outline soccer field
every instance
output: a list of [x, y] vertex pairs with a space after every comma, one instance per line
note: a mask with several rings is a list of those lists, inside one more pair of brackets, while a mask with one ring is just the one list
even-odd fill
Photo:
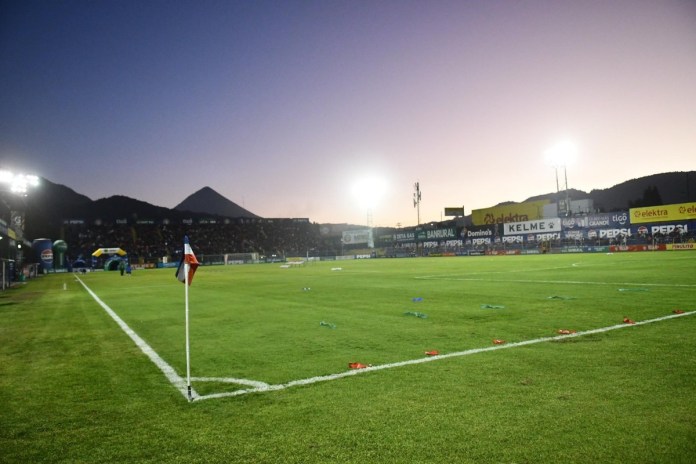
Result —
[[[691, 252], [596, 254], [336, 261], [286, 268], [273, 264], [199, 268], [189, 290], [192, 402], [186, 400], [184, 286], [175, 279], [173, 270], [137, 271], [130, 277], [111, 272], [49, 275], [0, 295], [2, 386], [10, 405], [0, 421], [0, 459], [7, 462], [491, 462], [688, 462], [696, 453], [696, 339], [696, 258]], [[349, 363], [361, 363], [366, 369], [349, 369]]]

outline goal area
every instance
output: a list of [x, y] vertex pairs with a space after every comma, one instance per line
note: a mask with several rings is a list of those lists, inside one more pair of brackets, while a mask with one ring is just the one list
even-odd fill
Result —
[[245, 264], [256, 263], [260, 262], [260, 258], [259, 253], [253, 252], [248, 253], [228, 253], [223, 255], [223, 261], [224, 265], [241, 264]]

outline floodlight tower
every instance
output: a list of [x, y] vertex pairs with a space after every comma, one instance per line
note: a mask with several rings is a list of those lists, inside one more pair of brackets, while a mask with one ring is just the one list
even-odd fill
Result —
[[372, 229], [373, 223], [373, 209], [379, 202], [385, 193], [387, 188], [386, 183], [383, 179], [376, 177], [367, 177], [356, 182], [353, 187], [353, 193], [358, 200], [361, 206], [365, 208], [366, 212], [367, 227]]
[[[39, 185], [38, 177], [33, 175], [16, 174], [5, 170], [0, 170], [0, 187], [3, 193], [2, 200], [10, 212], [10, 222], [18, 236], [19, 240], [23, 238], [24, 224], [24, 209], [19, 203], [18, 199], [26, 197], [30, 187], [35, 187]], [[5, 197], [4, 193], [9, 193], [9, 196]]]
[[[16, 269], [19, 269], [22, 261], [22, 242], [24, 238], [24, 211], [23, 198], [27, 196], [27, 193], [30, 187], [35, 187], [39, 185], [38, 177], [33, 175], [16, 174], [6, 170], [0, 170], [0, 199], [6, 208], [9, 214], [9, 227], [14, 233], [15, 237], [11, 239], [9, 233], [7, 237], [8, 247], [8, 259], [12, 262], [12, 254], [14, 249], [17, 265]], [[6, 280], [6, 272], [5, 259], [2, 262], [2, 272], [3, 288]]]
[[[571, 214], [570, 205], [570, 201], [567, 176], [567, 165], [574, 161], [577, 154], [577, 147], [572, 141], [563, 141], [546, 150], [545, 155], [547, 162], [554, 168], [555, 172], [557, 191], [557, 203], [558, 213], [567, 216]], [[565, 198], [559, 202], [560, 192], [558, 169], [563, 168], [565, 187], [564, 186]]]
[[420, 225], [420, 212], [421, 192], [419, 182], [417, 181], [414, 185], [413, 204], [415, 209], [416, 207], [417, 209], [417, 225]]

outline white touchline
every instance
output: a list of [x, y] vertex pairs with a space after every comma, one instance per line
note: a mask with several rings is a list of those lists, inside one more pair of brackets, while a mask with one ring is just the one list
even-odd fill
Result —
[[[177, 374], [175, 370], [165, 361], [138, 335], [105, 303], [77, 276], [75, 276], [76, 280], [81, 284], [92, 297], [112, 318], [135, 343], [142, 351], [164, 374], [171, 383], [181, 392], [184, 397], [188, 399], [188, 390], [186, 380]], [[192, 396], [197, 396], [196, 392], [192, 390]]]
[[420, 276], [414, 277], [415, 279], [426, 280], [468, 281], [506, 283], [531, 283], [554, 284], [570, 284], [593, 285], [616, 285], [652, 287], [680, 287], [689, 288], [696, 287], [696, 284], [651, 283], [640, 283], [620, 282], [584, 281], [562, 280], [542, 280], [520, 279], [500, 279], [478, 278], [443, 276], [431, 275], [433, 276]]
[[197, 397], [193, 400], [201, 400], [236, 396], [258, 392], [276, 391], [291, 387], [311, 384], [326, 381], [334, 380], [363, 373], [415, 364], [430, 362], [453, 357], [458, 357], [486, 352], [523, 346], [604, 332], [658, 322], [674, 318], [696, 314], [696, 310], [637, 322], [630, 324], [623, 323], [617, 325], [583, 331], [571, 334], [540, 338], [462, 351], [386, 364], [373, 366], [362, 369], [357, 369], [330, 375], [320, 376], [304, 379], [291, 381], [284, 384], [269, 385], [265, 384], [256, 388], [245, 389], [229, 392], [205, 395]]

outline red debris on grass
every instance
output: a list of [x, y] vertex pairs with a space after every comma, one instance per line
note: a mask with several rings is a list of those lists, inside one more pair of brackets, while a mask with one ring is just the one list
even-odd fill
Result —
[[680, 309], [677, 309], [673, 310], [673, 313], [676, 314], [684, 314], [685, 312], [685, 311]]
[[349, 369], [361, 369], [369, 367], [369, 365], [364, 364], [356, 362], [353, 362], [348, 364]]
[[432, 351], [427, 351], [424, 353], [428, 356], [435, 356], [439, 355], [439, 351], [435, 350], [430, 350]]
[[627, 317], [626, 316], [623, 320], [624, 323], [629, 324], [635, 324], [635, 321], [632, 320]]
[[562, 335], [565, 335], [572, 334], [576, 333], [576, 330], [564, 329], [560, 329], [556, 332]]
[[494, 339], [493, 342], [493, 344], [499, 345], [504, 344], [507, 342], [504, 340], [498, 339]]

